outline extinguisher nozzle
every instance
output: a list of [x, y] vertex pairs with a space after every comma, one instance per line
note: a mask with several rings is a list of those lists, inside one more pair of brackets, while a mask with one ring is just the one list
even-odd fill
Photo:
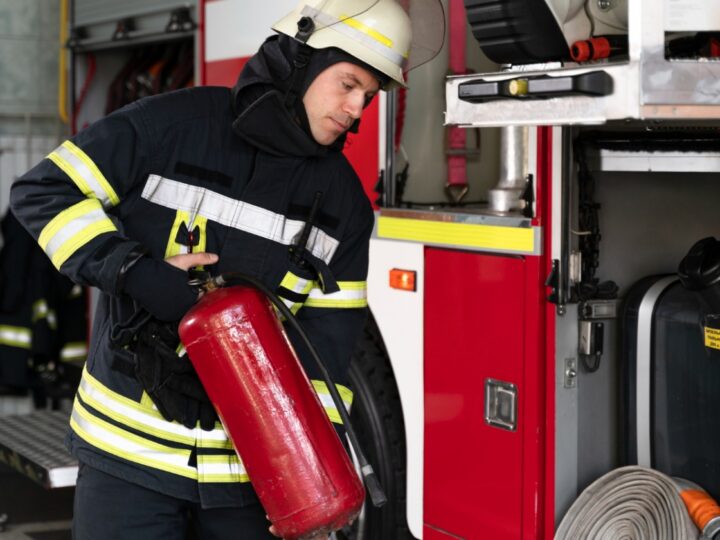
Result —
[[370, 497], [372, 503], [374, 507], [379, 508], [383, 506], [387, 502], [387, 498], [374, 471], [368, 466], [370, 472], [363, 471], [364, 478], [366, 489]]

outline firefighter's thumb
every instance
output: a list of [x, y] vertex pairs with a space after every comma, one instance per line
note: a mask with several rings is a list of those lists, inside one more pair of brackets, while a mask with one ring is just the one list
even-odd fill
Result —
[[201, 252], [196, 253], [180, 254], [165, 259], [165, 262], [179, 269], [187, 271], [191, 268], [198, 266], [201, 266], [215, 264], [219, 259], [218, 255], [213, 253]]

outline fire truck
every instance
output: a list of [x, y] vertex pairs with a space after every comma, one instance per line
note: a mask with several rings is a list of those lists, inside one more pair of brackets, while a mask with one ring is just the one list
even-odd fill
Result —
[[[651, 274], [673, 273], [694, 241], [714, 234], [720, 222], [715, 203], [720, 192], [717, 129], [720, 116], [719, 9], [707, 2], [678, 0], [555, 0], [494, 2], [449, 0], [447, 45], [440, 58], [409, 74], [410, 91], [383, 96], [364, 116], [360, 137], [350, 139], [348, 153], [378, 209], [371, 246], [368, 294], [371, 318], [351, 369], [356, 395], [353, 413], [390, 496], [384, 509], [367, 508], [351, 534], [356, 538], [493, 539], [550, 538], [574, 499], [595, 479], [627, 462], [627, 367], [621, 350], [623, 301], [635, 282]], [[238, 67], [254, 50], [259, 34], [237, 32], [237, 20], [266, 21], [291, 8], [293, 0], [259, 8], [237, 0], [205, 0], [199, 7], [202, 21], [201, 84], [232, 84]], [[651, 458], [636, 456], [635, 463], [653, 466]], [[256, 23], [254, 32], [264, 32], [267, 25]]]
[[[673, 274], [693, 243], [719, 231], [720, 169], [720, 8], [700, 0], [446, 0], [448, 32], [441, 56], [409, 74], [410, 90], [381, 95], [364, 113], [360, 133], [349, 137], [346, 151], [376, 208], [376, 225], [371, 242], [368, 287], [370, 319], [350, 368], [355, 396], [351, 415], [389, 498], [381, 510], [368, 505], [351, 529], [336, 533], [340, 539], [549, 539], [574, 500], [593, 480], [630, 461], [627, 423], [638, 423], [643, 403], [628, 404], [628, 368], [623, 347], [623, 302], [638, 281], [651, 275]], [[103, 114], [109, 96], [128, 59], [141, 62], [152, 46], [189, 40], [194, 58], [194, 84], [229, 86], [280, 17], [295, 7], [295, 0], [264, 3], [239, 0], [147, 1], [142, 4], [76, 0], [70, 40], [76, 74], [74, 122], [78, 128]], [[635, 452], [634, 462], [653, 467], [654, 453]]]

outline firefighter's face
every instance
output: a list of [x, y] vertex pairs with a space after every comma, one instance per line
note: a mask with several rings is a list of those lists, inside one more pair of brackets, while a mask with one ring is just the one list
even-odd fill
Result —
[[367, 70], [350, 62], [340, 62], [330, 66], [320, 73], [309, 86], [304, 96], [303, 100], [313, 138], [321, 145], [330, 145], [348, 129], [356, 119], [360, 118], [364, 109], [378, 92], [379, 84], [376, 78]]

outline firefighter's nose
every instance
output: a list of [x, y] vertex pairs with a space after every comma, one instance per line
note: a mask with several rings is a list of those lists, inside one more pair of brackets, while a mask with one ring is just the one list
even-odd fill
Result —
[[364, 109], [365, 99], [363, 92], [352, 92], [347, 98], [345, 104], [345, 112], [354, 120], [359, 119], [361, 116]]

